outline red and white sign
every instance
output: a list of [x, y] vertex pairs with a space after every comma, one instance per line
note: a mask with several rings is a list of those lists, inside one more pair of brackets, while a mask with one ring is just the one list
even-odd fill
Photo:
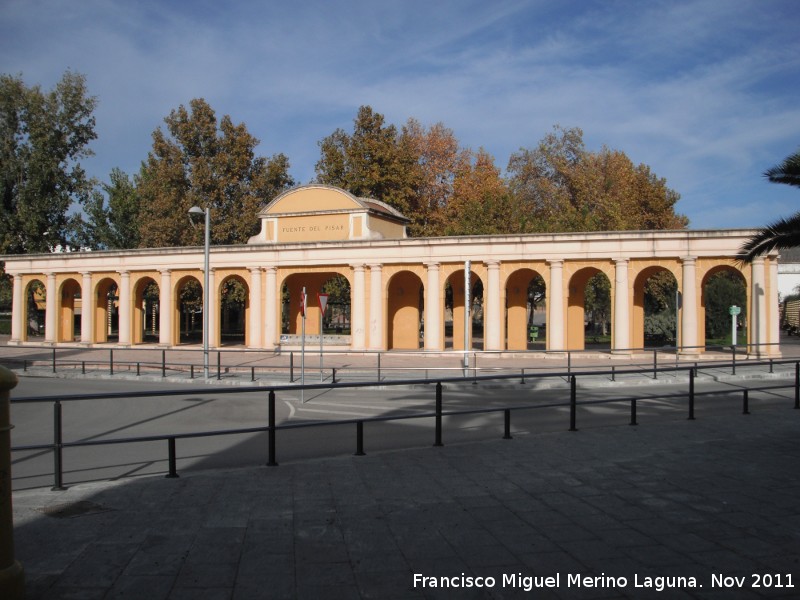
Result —
[[323, 293], [319, 293], [318, 296], [319, 305], [322, 313], [324, 315], [328, 301], [328, 294]]

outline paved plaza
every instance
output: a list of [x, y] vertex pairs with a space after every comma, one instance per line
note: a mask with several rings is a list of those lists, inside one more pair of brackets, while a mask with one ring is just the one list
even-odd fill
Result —
[[637, 426], [587, 427], [574, 432], [528, 434], [515, 431], [514, 438], [421, 448], [283, 463], [278, 466], [189, 472], [176, 479], [153, 476], [75, 485], [59, 493], [48, 488], [17, 491], [13, 494], [16, 555], [25, 568], [29, 599], [112, 598], [180, 599], [381, 598], [794, 598], [800, 596], [800, 412], [789, 403], [740, 413], [647, 421]]

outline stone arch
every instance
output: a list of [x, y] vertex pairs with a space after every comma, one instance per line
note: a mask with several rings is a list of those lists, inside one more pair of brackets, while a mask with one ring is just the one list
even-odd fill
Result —
[[[586, 289], [591, 280], [597, 276], [602, 276], [608, 284], [608, 289], [611, 290], [611, 283], [607, 273], [597, 267], [587, 266], [576, 271], [569, 280], [568, 289], [567, 314], [567, 350], [585, 350], [587, 333], [586, 310]], [[611, 325], [611, 302], [608, 298], [608, 313], [606, 323], [610, 333]]]
[[281, 295], [281, 332], [286, 335], [300, 335], [302, 329], [301, 296], [303, 288], [305, 288], [307, 297], [306, 306], [306, 334], [313, 335], [319, 335], [320, 317], [320, 310], [318, 300], [318, 293], [324, 292], [325, 285], [332, 279], [342, 277], [350, 288], [350, 302], [352, 306], [352, 284], [347, 274], [336, 269], [321, 271], [314, 271], [308, 270], [290, 273], [284, 278], [279, 287]]
[[178, 345], [182, 343], [201, 343], [203, 321], [202, 317], [203, 303], [202, 283], [196, 276], [189, 274], [181, 277], [174, 283], [173, 294], [172, 345]]
[[45, 334], [46, 290], [46, 286], [44, 281], [38, 278], [32, 278], [25, 286], [23, 293], [23, 319], [24, 326], [22, 329], [22, 340], [27, 341], [30, 336], [41, 336]]
[[523, 268], [515, 271], [509, 276], [506, 282], [506, 347], [510, 350], [527, 350], [530, 346], [532, 329], [537, 334], [533, 343], [546, 342], [546, 285], [544, 279], [540, 273], [530, 268]]
[[150, 276], [145, 276], [138, 279], [133, 286], [132, 339], [133, 345], [148, 342], [157, 343], [159, 338], [160, 288], [155, 278]]
[[[709, 269], [704, 275], [701, 283], [700, 304], [698, 311], [698, 346], [706, 346], [711, 341], [725, 344], [730, 343], [731, 317], [727, 316], [727, 324], [718, 322], [725, 319], [724, 315], [728, 314], [729, 305], [734, 302], [742, 308], [738, 320], [745, 331], [738, 334], [743, 336], [738, 339], [737, 344], [751, 343], [750, 330], [747, 325], [752, 317], [749, 311], [750, 306], [749, 289], [747, 285], [747, 279], [741, 271], [730, 265], [718, 265]], [[709, 288], [714, 278], [720, 276], [727, 277], [734, 286], [738, 286], [738, 293], [732, 289], [727, 292], [732, 295], [725, 298], [715, 296]], [[720, 342], [719, 337], [720, 332], [727, 341]], [[715, 321], [713, 329], [711, 320]]]
[[232, 274], [222, 279], [219, 283], [216, 296], [218, 298], [217, 311], [219, 325], [215, 331], [219, 339], [209, 342], [213, 346], [219, 347], [224, 344], [242, 344], [247, 345], [249, 341], [250, 289], [245, 278], [237, 274]]
[[[56, 340], [60, 342], [73, 342], [76, 338], [76, 333], [80, 333], [80, 320], [83, 316], [84, 306], [85, 302], [83, 296], [80, 283], [72, 277], [68, 277], [59, 285], [57, 294], [58, 304], [57, 313], [58, 317], [57, 322], [57, 335]], [[78, 304], [80, 300], [81, 313], [78, 312]]]
[[410, 271], [400, 271], [392, 276], [388, 283], [387, 316], [387, 349], [394, 349], [417, 350], [420, 346], [420, 318], [423, 313], [422, 299], [423, 287], [422, 280], [414, 273]]
[[118, 282], [112, 277], [104, 277], [95, 284], [93, 293], [86, 293], [85, 309], [87, 318], [93, 317], [93, 343], [104, 343], [118, 340], [119, 324], [119, 313], [118, 308], [120, 303]]
[[[648, 344], [662, 346], [666, 344], [676, 346], [678, 330], [676, 316], [676, 301], [675, 294], [678, 288], [678, 281], [673, 271], [666, 267], [658, 265], [652, 265], [641, 270], [633, 281], [633, 307], [631, 317], [631, 348], [645, 348]], [[661, 308], [665, 329], [664, 334], [658, 340], [646, 335], [645, 326], [647, 318], [656, 318], [656, 314], [652, 314], [655, 309], [655, 304], [664, 304]], [[653, 296], [653, 286], [658, 286], [664, 297], [657, 300]]]

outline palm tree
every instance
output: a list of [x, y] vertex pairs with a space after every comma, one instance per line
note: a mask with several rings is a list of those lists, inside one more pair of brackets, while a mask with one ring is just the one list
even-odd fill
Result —
[[[739, 258], [744, 262], [752, 262], [753, 259], [770, 251], [796, 247], [800, 246], [800, 211], [789, 218], [782, 218], [764, 228], [752, 236], [740, 249]], [[769, 181], [800, 187], [800, 150], [788, 157], [779, 165], [765, 171], [764, 175]]]

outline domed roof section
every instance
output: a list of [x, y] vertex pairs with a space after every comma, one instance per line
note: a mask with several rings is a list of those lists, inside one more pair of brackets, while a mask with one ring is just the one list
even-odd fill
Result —
[[366, 239], [397, 239], [406, 237], [406, 224], [410, 221], [404, 215], [384, 202], [370, 198], [359, 198], [343, 189], [321, 184], [310, 184], [291, 189], [279, 195], [257, 214], [262, 223], [262, 231], [248, 241], [252, 244], [265, 243], [334, 241]]
[[332, 186], [320, 184], [309, 184], [293, 188], [279, 195], [259, 212], [258, 217], [317, 212], [367, 210], [407, 222], [407, 218], [394, 208], [385, 203], [375, 199], [367, 198], [358, 198], [345, 190]]

